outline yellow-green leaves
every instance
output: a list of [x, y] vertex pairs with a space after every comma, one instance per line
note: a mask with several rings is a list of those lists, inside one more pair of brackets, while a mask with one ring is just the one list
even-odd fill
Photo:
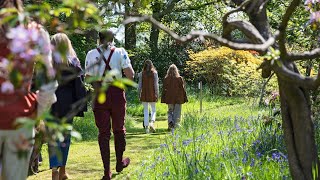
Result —
[[98, 102], [98, 103], [103, 104], [106, 100], [106, 93], [104, 92], [100, 92], [98, 95], [98, 100], [97, 98]]
[[264, 55], [265, 59], [270, 60], [275, 60], [280, 58], [280, 51], [277, 49], [273, 49], [275, 48], [270, 47], [270, 52], [269, 50], [265, 56]]
[[211, 48], [197, 53], [190, 52], [190, 59], [191, 60], [187, 61], [186, 71], [192, 79], [189, 79], [193, 81], [198, 81], [202, 80], [205, 84], [209, 86], [211, 90], [218, 94], [226, 95], [230, 96], [239, 95], [248, 95], [250, 96], [258, 93], [262, 80], [260, 72], [256, 71], [256, 69], [262, 62], [261, 58], [256, 57], [257, 52], [253, 52], [238, 50], [233, 50], [229, 48], [225, 47], [215, 48], [216, 49]]

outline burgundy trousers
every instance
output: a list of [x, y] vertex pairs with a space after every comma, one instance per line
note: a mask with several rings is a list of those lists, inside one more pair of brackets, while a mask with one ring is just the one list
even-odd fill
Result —
[[124, 90], [113, 86], [110, 86], [106, 92], [106, 100], [102, 105], [95, 100], [93, 110], [95, 118], [95, 122], [97, 127], [99, 131], [98, 139], [102, 161], [103, 161], [105, 178], [111, 176], [110, 167], [110, 148], [109, 143], [111, 134], [110, 130], [112, 126], [114, 137], [115, 148], [117, 163], [122, 163], [122, 157], [125, 150], [126, 142], [125, 138], [126, 132], [124, 125], [125, 121], [126, 107], [126, 100]]

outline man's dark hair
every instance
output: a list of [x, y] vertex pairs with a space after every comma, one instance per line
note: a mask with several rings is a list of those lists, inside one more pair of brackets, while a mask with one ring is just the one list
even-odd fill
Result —
[[114, 33], [112, 31], [108, 30], [102, 30], [104, 31], [100, 31], [99, 34], [99, 38], [101, 43], [108, 42], [112, 42], [114, 38]]

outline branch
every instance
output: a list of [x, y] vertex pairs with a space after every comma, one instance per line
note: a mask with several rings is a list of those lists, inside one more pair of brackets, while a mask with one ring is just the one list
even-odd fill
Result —
[[228, 23], [224, 25], [223, 32], [223, 37], [229, 39], [230, 41], [231, 37], [231, 32], [236, 29], [237, 29], [244, 33], [245, 36], [254, 44], [258, 44], [265, 43], [265, 40], [260, 33], [250, 22], [242, 21], [234, 21], [232, 22], [228, 22]]
[[272, 66], [272, 68], [277, 75], [286, 80], [292, 83], [294, 83], [302, 87], [309, 89], [315, 89], [319, 87], [320, 85], [320, 78], [318, 73], [318, 75], [315, 79], [315, 77], [302, 76], [302, 75], [291, 70], [286, 67], [282, 64], [280, 65], [277, 63], [276, 63], [274, 59]]
[[251, 0], [247, 0], [243, 2], [238, 6], [238, 7], [226, 13], [223, 17], [223, 24], [227, 23], [227, 20], [228, 16], [236, 12], [242, 11], [244, 10], [246, 5], [250, 3]]
[[142, 16], [140, 17], [129, 17], [122, 23], [126, 24], [136, 22], [141, 22], [143, 21], [152, 23], [154, 25], [158, 28], [164, 31], [177, 41], [183, 43], [191, 41], [197, 38], [203, 39], [207, 38], [208, 39], [212, 39], [225, 46], [227, 46], [234, 49], [241, 50], [247, 50], [264, 51], [276, 42], [274, 37], [270, 37], [265, 43], [261, 44], [238, 43], [233, 42], [221, 37], [214, 34], [207, 33], [198, 31], [194, 31], [190, 33], [185, 36], [180, 36], [174, 32], [172, 31], [164, 25], [157, 21], [153, 18], [149, 16]]
[[290, 18], [294, 12], [297, 6], [299, 6], [300, 2], [300, 0], [293, 0], [287, 9], [283, 17], [283, 19], [279, 27], [279, 31], [280, 31], [278, 39], [279, 39], [279, 49], [281, 53], [280, 56], [281, 59], [287, 59], [285, 58], [287, 55], [287, 50], [285, 45], [286, 41], [286, 29], [288, 25], [288, 20], [289, 22]]
[[261, 11], [269, 0], [253, 0], [249, 6], [247, 8], [246, 6], [246, 11], [247, 13], [251, 13], [253, 12], [257, 14], [261, 12]]
[[171, 12], [172, 12], [172, 10], [176, 4], [176, 3], [180, 1], [181, 0], [170, 0], [161, 12], [157, 13], [152, 16], [157, 17], [162, 17], [167, 14]]
[[208, 2], [206, 3], [195, 6], [187, 7], [188, 8], [175, 9], [174, 12], [180, 12], [189, 11], [198, 10], [206, 6], [215, 4], [216, 3], [218, 2]]
[[286, 55], [287, 60], [292, 61], [303, 60], [307, 60], [311, 59], [318, 58], [320, 57], [320, 48], [316, 48], [316, 49], [311, 50], [313, 51], [309, 51], [298, 53], [288, 53], [287, 57]]
[[[249, 8], [252, 8], [252, 6], [256, 5], [257, 1], [252, 2], [252, 0], [247, 0], [243, 2], [238, 6], [238, 7], [226, 13], [223, 17], [223, 37], [227, 39], [231, 40], [231, 34], [233, 30], [237, 29], [241, 31], [247, 38], [251, 43], [256, 44], [260, 44], [265, 43], [265, 40], [258, 30], [250, 22], [244, 21], [235, 21], [229, 22], [228, 20], [228, 16], [234, 13], [239, 11], [243, 11], [250, 4]], [[262, 4], [266, 1], [264, 0], [263, 0], [258, 1]]]

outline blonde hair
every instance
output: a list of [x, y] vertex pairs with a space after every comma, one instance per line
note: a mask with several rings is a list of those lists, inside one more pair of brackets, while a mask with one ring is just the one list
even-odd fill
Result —
[[[56, 53], [60, 53], [61, 57], [62, 63], [66, 63], [69, 64], [68, 58], [67, 58], [68, 56], [73, 57], [77, 57], [76, 53], [74, 50], [71, 42], [67, 35], [63, 33], [58, 33], [54, 35], [53, 35], [51, 39], [51, 44], [56, 48], [55, 51]], [[55, 63], [56, 61], [54, 58], [56, 58], [57, 57], [53, 57], [53, 58]]]
[[179, 77], [180, 76], [179, 71], [175, 64], [171, 64], [167, 71], [167, 73], [165, 77], [167, 78], [168, 77]]

